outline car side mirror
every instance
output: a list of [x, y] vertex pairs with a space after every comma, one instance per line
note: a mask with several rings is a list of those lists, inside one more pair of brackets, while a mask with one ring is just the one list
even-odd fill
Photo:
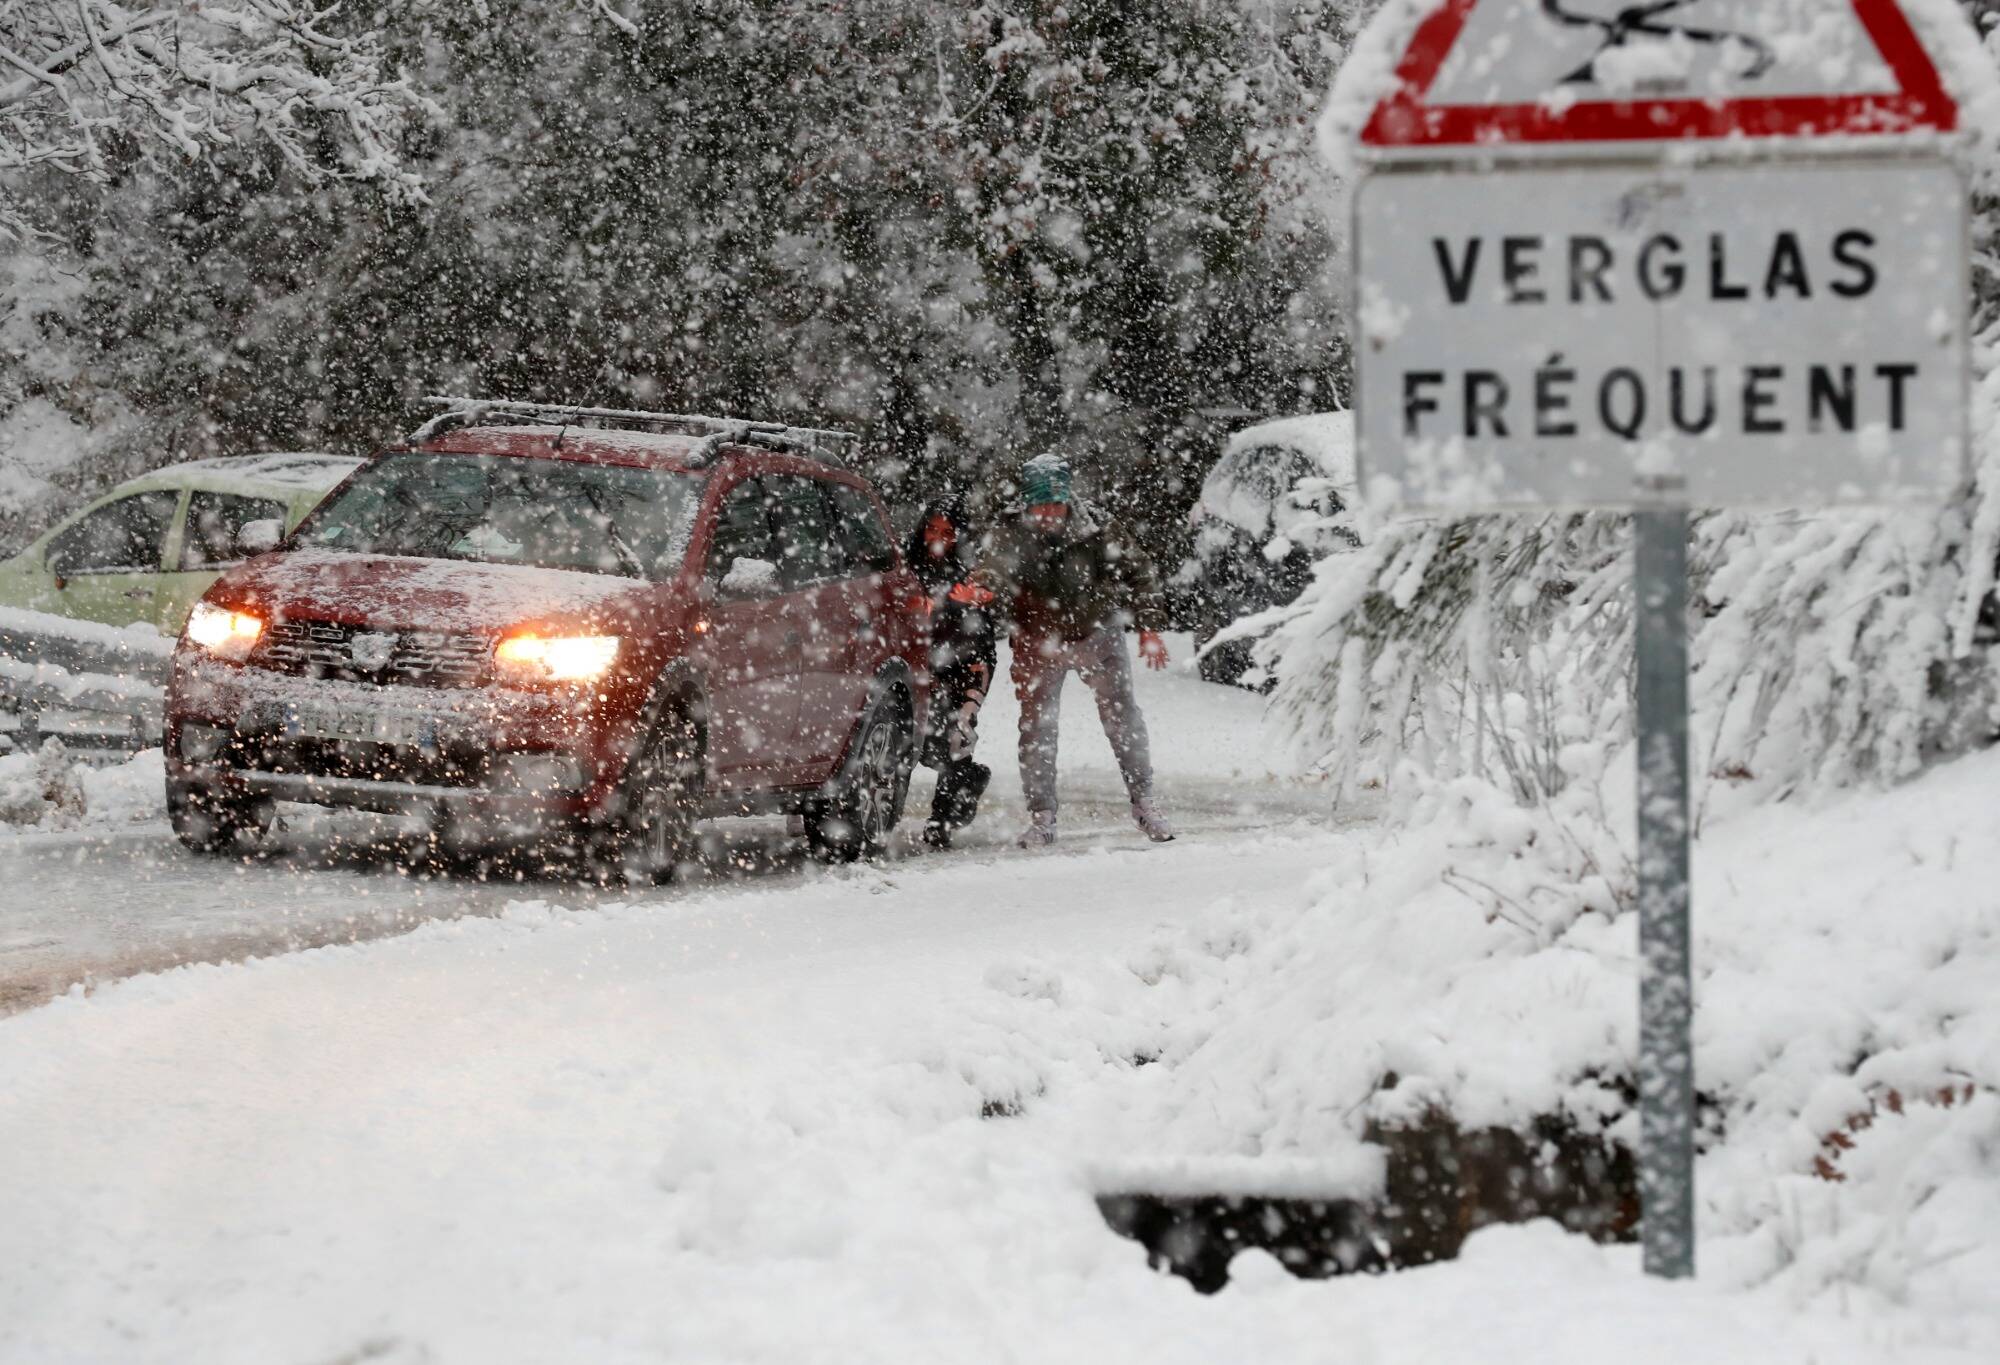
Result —
[[767, 595], [777, 587], [779, 579], [778, 566], [771, 561], [747, 557], [733, 558], [718, 587], [725, 593], [737, 597], [751, 597]]
[[267, 553], [278, 548], [284, 538], [285, 529], [282, 521], [273, 517], [246, 522], [238, 530], [234, 538], [234, 549], [239, 556], [246, 558]]

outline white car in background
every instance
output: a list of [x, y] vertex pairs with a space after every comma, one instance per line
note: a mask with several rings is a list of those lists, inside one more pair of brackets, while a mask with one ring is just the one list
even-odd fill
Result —
[[1356, 487], [1355, 430], [1351, 411], [1270, 420], [1232, 434], [1190, 514], [1194, 548], [1172, 581], [1203, 653], [1198, 667], [1207, 680], [1262, 687], [1264, 681], [1254, 670], [1248, 641], [1230, 642], [1211, 650], [1205, 647], [1218, 632], [1240, 618], [1293, 600], [1309, 581], [1315, 561], [1361, 544], [1347, 512]]

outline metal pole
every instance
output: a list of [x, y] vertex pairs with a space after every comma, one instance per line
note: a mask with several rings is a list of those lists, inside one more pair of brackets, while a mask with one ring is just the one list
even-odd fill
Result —
[[1637, 696], [1638, 895], [1641, 960], [1639, 1090], [1641, 1124], [1639, 1166], [1644, 1271], [1665, 1278], [1686, 1278], [1694, 1273], [1694, 1084], [1691, 1033], [1692, 996], [1690, 966], [1688, 683], [1686, 606], [1688, 513], [1684, 507], [1640, 509], [1635, 515], [1635, 568]]

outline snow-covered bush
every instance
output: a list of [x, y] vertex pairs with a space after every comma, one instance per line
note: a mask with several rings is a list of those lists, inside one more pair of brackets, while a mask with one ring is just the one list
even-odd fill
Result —
[[1718, 514], [1699, 525], [1693, 552], [1705, 566], [1702, 588], [1711, 617], [1694, 622], [1695, 759], [1711, 777], [1754, 783], [1758, 791], [1780, 796], [1808, 787], [1908, 778], [1928, 760], [1989, 741], [1999, 726], [1992, 711], [1994, 652], [1976, 641], [1972, 628], [1992, 581], [1995, 549], [1978, 524], [1989, 520], [2000, 460], [1991, 459], [1974, 493], [1939, 513]]
[[1473, 775], [1506, 781], [1522, 801], [1532, 802], [1561, 788], [1566, 747], [1605, 738], [1629, 716], [1626, 680], [1630, 623], [1629, 597], [1623, 595], [1626, 535], [1615, 517], [1396, 519], [1367, 528], [1361, 550], [1321, 560], [1313, 582], [1295, 602], [1244, 624], [1247, 631], [1264, 633], [1258, 657], [1277, 677], [1273, 711], [1288, 737], [1336, 778], [1340, 795], [1383, 782], [1406, 760], [1440, 776]]
[[162, 753], [155, 748], [108, 767], [94, 767], [78, 761], [58, 739], [51, 739], [35, 752], [0, 755], [0, 829], [69, 829], [85, 824], [120, 824], [162, 818], [164, 782]]
[[[1562, 786], [1564, 749], [1580, 742], [1615, 745], [1629, 737], [1631, 717], [1630, 521], [1603, 516], [1394, 519], [1373, 530], [1363, 552], [1325, 559], [1300, 599], [1248, 624], [1263, 635], [1258, 656], [1277, 678], [1273, 711], [1292, 741], [1336, 776], [1342, 793], [1384, 781], [1406, 760], [1440, 776], [1475, 775], [1504, 783], [1531, 804]], [[1988, 375], [1981, 424], [1990, 451], [1972, 487], [1940, 511], [1722, 512], [1696, 518], [1692, 531], [1690, 640], [1697, 776], [1746, 783], [1777, 797], [1808, 787], [1907, 778], [1929, 760], [1987, 740], [1995, 730], [1993, 652], [1975, 630], [2000, 548], [2000, 438], [1993, 417], [2000, 376]]]

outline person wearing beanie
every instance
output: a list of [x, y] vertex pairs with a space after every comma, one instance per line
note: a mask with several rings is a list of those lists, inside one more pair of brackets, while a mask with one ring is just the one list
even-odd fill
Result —
[[978, 713], [989, 690], [996, 665], [996, 632], [989, 612], [979, 605], [950, 599], [948, 593], [968, 575], [965, 553], [972, 545], [963, 501], [954, 495], [936, 499], [926, 506], [906, 546], [905, 559], [929, 596], [931, 619], [929, 666], [932, 682], [930, 721], [920, 758], [939, 774], [930, 814], [921, 834], [926, 845], [939, 850], [950, 848], [952, 832], [972, 822], [992, 771], [973, 758]]
[[1166, 668], [1165, 611], [1153, 563], [1130, 532], [1095, 506], [1075, 496], [1070, 463], [1053, 451], [1027, 461], [1020, 473], [1021, 500], [998, 525], [975, 571], [951, 597], [974, 606], [993, 602], [1013, 623], [1012, 683], [1020, 703], [1019, 758], [1030, 824], [1018, 841], [1023, 848], [1053, 844], [1057, 830], [1057, 761], [1060, 695], [1064, 678], [1073, 671], [1094, 692], [1100, 720], [1118, 761], [1137, 826], [1154, 842], [1173, 839], [1172, 828], [1155, 804], [1148, 732], [1133, 691], [1132, 665], [1123, 637], [1127, 626], [1138, 627], [1140, 657], [1153, 669]]

